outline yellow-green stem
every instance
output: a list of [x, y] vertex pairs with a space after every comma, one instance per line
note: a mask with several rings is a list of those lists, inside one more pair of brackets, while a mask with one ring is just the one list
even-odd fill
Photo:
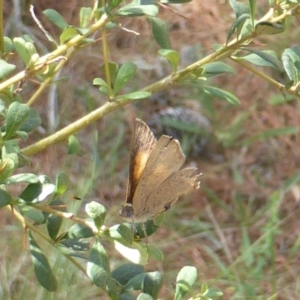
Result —
[[231, 59], [245, 68], [252, 72], [258, 76], [263, 78], [267, 81], [271, 83], [276, 86], [277, 86], [278, 89], [281, 90], [285, 89], [285, 86], [279, 82], [270, 77], [264, 73], [260, 72], [257, 68], [253, 67], [252, 66], [248, 64], [243, 61], [235, 59], [236, 58], [231, 57]]
[[[90, 35], [94, 32], [104, 27], [105, 25], [108, 20], [108, 16], [104, 13], [101, 17], [95, 24], [91, 25], [88, 31], [85, 35], [78, 35], [73, 38], [64, 44], [60, 46], [55, 50], [52, 52], [45, 55], [38, 60], [35, 65], [36, 67], [32, 68], [31, 71], [33, 74], [36, 69], [38, 70], [47, 63], [48, 60], [51, 60], [66, 53], [68, 49], [78, 46], [83, 39]], [[0, 84], [0, 91], [5, 90], [3, 89], [7, 88], [25, 78], [27, 74], [26, 73], [25, 71], [21, 71], [21, 72], [8, 79], [1, 83]]]
[[[107, 40], [107, 33], [105, 27], [103, 27], [102, 32], [102, 42], [103, 52], [104, 66], [105, 72], [106, 82], [108, 86], [109, 91], [109, 95], [112, 95], [112, 89], [110, 73], [109, 66], [109, 50]], [[102, 3], [103, 8], [105, 5], [105, 1], [103, 0]]]
[[[54, 241], [48, 236], [36, 228], [37, 227], [33, 225], [29, 222], [17, 211], [11, 206], [6, 206], [6, 208], [8, 208], [21, 223], [24, 229], [27, 228], [34, 232], [45, 240], [53, 246], [55, 247], [55, 241]], [[86, 274], [86, 271], [84, 267], [76, 261], [73, 257], [66, 255], [63, 253], [62, 253], [64, 256], [85, 274]]]

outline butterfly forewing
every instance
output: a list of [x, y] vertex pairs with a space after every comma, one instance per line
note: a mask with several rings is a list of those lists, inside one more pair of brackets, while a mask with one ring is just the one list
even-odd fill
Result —
[[126, 204], [132, 204], [134, 194], [137, 186], [146, 164], [150, 154], [152, 151], [156, 143], [156, 140], [153, 134], [145, 123], [139, 119], [136, 119], [135, 124], [134, 133], [131, 141], [130, 158], [130, 165], [128, 186], [127, 191]]

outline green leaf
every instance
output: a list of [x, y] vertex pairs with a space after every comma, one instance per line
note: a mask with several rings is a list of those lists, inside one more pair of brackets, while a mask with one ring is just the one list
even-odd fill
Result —
[[6, 123], [6, 132], [4, 138], [6, 140], [10, 139], [20, 128], [26, 121], [30, 114], [30, 108], [28, 105], [19, 103], [17, 102], [13, 102], [9, 107], [7, 112]]
[[69, 178], [67, 174], [65, 173], [59, 173], [56, 178], [56, 182], [55, 187], [56, 185], [55, 192], [55, 193], [60, 195], [64, 194], [68, 187], [69, 182]]
[[186, 266], [182, 268], [177, 276], [176, 283], [175, 298], [173, 299], [179, 300], [183, 299], [184, 295], [192, 289], [192, 286], [195, 282], [197, 278], [197, 269], [194, 267], [190, 266]]
[[169, 34], [167, 26], [165, 22], [159, 18], [155, 17], [149, 17], [150, 25], [151, 23], [152, 33], [156, 41], [162, 49], [171, 49], [171, 45], [169, 37]]
[[99, 287], [105, 287], [108, 283], [111, 278], [110, 272], [109, 261], [105, 250], [99, 240], [96, 240], [91, 250], [91, 251], [87, 265], [87, 274], [94, 284], [98, 286]]
[[43, 212], [29, 205], [20, 205], [20, 208], [23, 215], [29, 218], [34, 221], [34, 222], [38, 224], [42, 224], [44, 222], [45, 218]]
[[10, 64], [5, 61], [1, 59], [0, 60], [0, 80], [1, 80], [7, 76], [11, 73], [16, 69], [16, 66], [12, 64]]
[[27, 65], [29, 62], [31, 57], [29, 53], [28, 52], [26, 45], [26, 41], [22, 38], [21, 38], [18, 37], [13, 39], [14, 45], [14, 47], [17, 52], [25, 64], [27, 67]]
[[43, 186], [41, 182], [36, 182], [38, 183], [33, 183], [28, 185], [23, 191], [19, 197], [25, 201], [28, 202], [33, 202], [42, 192], [42, 188]]
[[132, 226], [127, 223], [124, 223], [126, 224], [122, 224], [113, 226], [110, 227], [108, 232], [110, 237], [114, 240], [116, 240], [123, 244], [128, 245], [132, 244], [133, 240], [133, 230]]
[[81, 147], [81, 145], [76, 136], [72, 135], [68, 137], [68, 154], [71, 155], [81, 155], [83, 153]]
[[43, 12], [47, 19], [57, 26], [58, 27], [63, 30], [70, 25], [68, 25], [68, 24], [60, 14], [56, 11], [52, 9], [48, 9]]
[[249, 49], [247, 48], [243, 50], [245, 50], [252, 53], [247, 55], [239, 57], [235, 57], [235, 59], [248, 61], [256, 65], [261, 66], [265, 66], [274, 68], [280, 71], [284, 70], [283, 69], [282, 63], [280, 61], [277, 57], [276, 53], [273, 51], [269, 50], [259, 51], [253, 49]]
[[5, 89], [1, 91], [0, 92], [1, 110], [0, 112], [3, 117], [5, 116], [4, 113], [5, 110], [6, 112], [6, 108], [12, 101], [13, 103], [13, 94], [11, 90], [9, 89]]
[[14, 45], [12, 40], [8, 37], [4, 36], [5, 49], [5, 53], [13, 52], [14, 48]]
[[300, 59], [298, 55], [291, 49], [285, 49], [282, 55], [282, 60], [284, 68], [289, 78], [295, 83], [299, 82], [299, 78], [300, 78], [299, 74], [300, 72]]
[[144, 273], [145, 273], [145, 270], [143, 266], [135, 264], [129, 263], [122, 265], [113, 271], [111, 275], [113, 279], [120, 283], [119, 284], [123, 286], [127, 284], [127, 282], [137, 275]]
[[36, 57], [40, 57], [37, 54], [37, 52], [32, 40], [28, 41], [26, 41], [25, 45], [30, 58], [31, 60], [32, 58], [32, 56], [37, 55]]
[[[141, 223], [135, 224], [136, 235], [140, 238], [145, 238], [151, 235], [156, 232], [161, 224], [157, 224], [156, 222], [156, 218], [154, 219], [147, 220], [147, 222], [145, 223]], [[164, 218], [164, 214], [160, 214], [163, 215]]]
[[243, 25], [242, 25], [238, 35], [238, 38], [241, 39], [252, 34], [253, 32], [252, 23], [251, 25], [251, 21], [248, 17], [248, 19], [246, 19]]
[[37, 202], [45, 200], [45, 199], [55, 191], [55, 185], [51, 184], [52, 183], [43, 182], [43, 179], [40, 175], [39, 179], [40, 181], [36, 183], [29, 184], [24, 190], [19, 197], [25, 201], [28, 202]]
[[159, 272], [148, 272], [144, 279], [143, 288], [143, 292], [148, 294], [152, 296], [155, 300], [156, 299], [158, 298], [159, 291], [161, 290], [163, 282], [163, 277], [161, 273]]
[[23, 131], [17, 131], [15, 135], [16, 138], [19, 138], [23, 140], [24, 141], [26, 141], [28, 137], [28, 133], [27, 133]]
[[197, 270], [195, 267], [191, 266], [186, 266], [182, 268], [178, 274], [177, 277], [176, 281], [178, 282], [182, 280], [186, 281], [191, 287], [196, 281], [197, 279]]
[[106, 210], [104, 206], [97, 202], [93, 201], [87, 204], [86, 203], [85, 209], [88, 216], [92, 218], [97, 229], [99, 230], [103, 224], [106, 216]]
[[210, 86], [206, 86], [202, 88], [204, 89], [203, 90], [208, 93], [216, 97], [227, 100], [230, 103], [234, 105], [236, 105], [240, 104], [240, 102], [237, 97], [229, 92], [215, 87]]
[[17, 167], [19, 163], [19, 159], [18, 156], [20, 153], [20, 149], [18, 143], [19, 142], [15, 139], [10, 139], [12, 140], [5, 141], [3, 146], [2, 149], [2, 159], [10, 158], [14, 163], [14, 167]]
[[121, 89], [132, 79], [136, 72], [136, 65], [130, 62], [125, 62], [120, 68], [117, 74], [117, 75], [113, 90], [114, 94], [114, 95], [118, 94]]
[[175, 50], [162, 49], [158, 51], [158, 54], [166, 58], [170, 64], [173, 72], [176, 72], [180, 61], [180, 57], [178, 53], [179, 52], [173, 51]]
[[147, 275], [147, 273], [141, 273], [131, 278], [126, 284], [123, 288], [122, 290], [123, 292], [135, 290], [141, 290], [143, 289], [143, 285], [145, 278]]
[[64, 44], [77, 35], [78, 35], [78, 31], [72, 26], [68, 27], [66, 27], [61, 34], [59, 38], [60, 38], [60, 43], [63, 44]]
[[157, 15], [159, 11], [156, 5], [139, 5], [129, 4], [123, 7], [118, 11], [118, 15], [125, 16], [141, 16], [145, 15], [149, 16], [153, 16], [153, 17]]
[[8, 157], [7, 158], [3, 158], [0, 162], [0, 183], [6, 183], [13, 177], [9, 177], [15, 169], [16, 165], [13, 159], [12, 159]]
[[148, 251], [145, 247], [144, 245], [139, 242], [132, 242], [130, 246], [126, 244], [126, 245], [115, 240], [114, 242], [115, 246], [115, 249], [124, 257], [130, 261], [137, 264], [141, 264], [143, 265], [148, 263], [149, 256]]
[[30, 107], [30, 111], [28, 117], [24, 122], [19, 129], [20, 131], [24, 131], [28, 133], [34, 130], [35, 129], [39, 126], [40, 126], [42, 122], [38, 112], [35, 109], [31, 108]]
[[150, 245], [148, 245], [148, 250], [149, 256], [160, 262], [163, 262], [164, 258], [164, 254], [163, 253], [160, 249], [153, 245], [148, 244]]
[[22, 182], [31, 183], [35, 183], [39, 182], [39, 177], [37, 175], [30, 173], [20, 173], [22, 174], [17, 174], [12, 176], [6, 180], [5, 181], [4, 183], [7, 184], [18, 183]]
[[256, 4], [256, 0], [249, 0], [250, 15], [251, 17], [252, 27], [254, 27], [255, 19], [255, 12]]
[[[47, 219], [47, 223], [46, 221], [47, 226], [47, 230], [49, 235], [52, 240], [55, 240], [58, 234], [60, 229], [63, 222], [63, 218], [58, 216], [55, 214], [50, 214]], [[67, 212], [66, 205], [63, 200], [57, 199], [51, 202], [51, 207], [59, 211], [60, 211]]]
[[228, 73], [235, 74], [235, 70], [232, 67], [225, 63], [221, 62], [212, 62], [204, 65], [203, 67], [205, 70], [205, 74], [208, 78], [209, 77], [217, 75], [224, 73]]
[[117, 7], [123, 2], [125, 1], [123, 0], [112, 0], [107, 3], [108, 7], [110, 10], [110, 11]]
[[137, 300], [153, 300], [156, 298], [154, 298], [148, 294], [144, 293], [140, 293], [137, 298]]
[[11, 196], [5, 191], [1, 189], [0, 190], [0, 208], [3, 207], [4, 207], [12, 203], [13, 200]]
[[148, 273], [140, 273], [132, 277], [131, 278], [130, 280], [126, 281], [126, 283], [123, 288], [122, 292], [124, 293], [133, 290], [142, 290], [142, 292], [154, 298], [152, 299], [157, 299], [160, 290], [162, 286], [163, 281], [162, 274], [159, 272], [150, 272]]
[[103, 86], [108, 88], [109, 87], [107, 83], [101, 78], [95, 78], [93, 81], [93, 85], [99, 86]]
[[92, 20], [92, 14], [93, 12], [91, 7], [82, 7], [80, 10], [80, 27], [83, 28], [87, 28], [90, 24]]
[[257, 35], [272, 35], [276, 34], [281, 33], [285, 30], [285, 26], [281, 23], [273, 23], [265, 21], [263, 22], [258, 22], [255, 26], [255, 31]]
[[30, 250], [33, 263], [36, 276], [39, 282], [43, 287], [49, 291], [53, 291], [52, 292], [57, 290], [57, 281], [53, 273], [47, 258], [33, 238], [31, 234], [29, 236], [30, 246]]
[[[119, 69], [119, 65], [113, 62], [109, 62], [107, 68], [108, 66], [108, 69], [110, 77], [111, 82], [114, 86], [114, 84], [116, 80]], [[101, 68], [102, 72], [105, 73], [105, 67], [104, 64]], [[106, 84], [107, 88], [108, 88], [107, 82]], [[104, 84], [103, 86], [105, 86]]]
[[76, 239], [61, 239], [57, 244], [57, 245], [64, 254], [66, 255], [83, 258], [84, 259], [86, 260], [87, 258], [85, 253], [79, 253], [82, 252], [87, 252], [85, 251], [89, 250], [89, 242], [88, 240]]
[[229, 40], [236, 29], [241, 27], [249, 17], [249, 14], [243, 14], [237, 18], [232, 24], [229, 29], [227, 35], [227, 44]]
[[123, 94], [119, 96], [118, 95], [115, 99], [117, 100], [122, 99], [143, 99], [147, 98], [151, 96], [151, 93], [150, 92], [138, 91], [136, 92], [129, 93], [127, 94]]
[[93, 231], [90, 227], [77, 223], [70, 227], [67, 233], [67, 237], [71, 239], [76, 239], [93, 237], [94, 236], [94, 232]]
[[60, 36], [60, 43], [63, 44], [64, 44], [74, 37], [78, 35], [83, 35], [81, 31], [77, 28], [73, 26], [68, 26], [70, 27], [65, 28]]
[[239, 2], [235, 0], [229, 0], [229, 2], [233, 10], [235, 11], [236, 17], [237, 18], [242, 15], [244, 14], [248, 14], [250, 13], [250, 9], [248, 5], [244, 3]]

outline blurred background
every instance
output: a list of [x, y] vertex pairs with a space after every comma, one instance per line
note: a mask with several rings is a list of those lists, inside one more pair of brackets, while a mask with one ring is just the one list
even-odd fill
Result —
[[[209, 79], [212, 85], [229, 91], [237, 96], [242, 103], [237, 107], [224, 100], [214, 98], [201, 90], [201, 86], [173, 86], [144, 100], [126, 106], [109, 114], [77, 134], [84, 153], [80, 156], [68, 156], [66, 144], [58, 144], [43, 151], [33, 157], [27, 170], [48, 175], [52, 180], [60, 172], [69, 173], [71, 183], [67, 197], [81, 197], [82, 201], [71, 201], [71, 209], [79, 209], [79, 215], [84, 203], [95, 200], [105, 205], [109, 211], [107, 226], [122, 222], [118, 215], [119, 206], [125, 202], [128, 171], [130, 138], [135, 117], [143, 118], [158, 137], [163, 133], [171, 135], [179, 139], [187, 156], [187, 165], [196, 165], [202, 173], [200, 190], [179, 200], [166, 215], [166, 222], [155, 235], [149, 237], [148, 242], [156, 245], [165, 253], [165, 261], [161, 264], [152, 260], [146, 268], [151, 271], [160, 270], [164, 272], [165, 281], [161, 295], [161, 299], [171, 299], [177, 272], [185, 265], [194, 265], [198, 268], [199, 284], [205, 281], [211, 286], [220, 288], [224, 293], [224, 299], [267, 299], [278, 292], [277, 299], [296, 299], [299, 293], [300, 199], [300, 184], [293, 184], [288, 192], [283, 189], [300, 167], [299, 135], [269, 134], [269, 130], [300, 126], [299, 100], [288, 95], [284, 96], [274, 86], [228, 59], [224, 61], [236, 69], [236, 74], [225, 74]], [[41, 115], [44, 124], [29, 138], [28, 144], [45, 137], [69, 124], [103, 104], [107, 100], [92, 83], [94, 78], [103, 76], [102, 67], [103, 63], [100, 33], [94, 35], [97, 42], [77, 52], [59, 74], [57, 84], [51, 85], [34, 105]], [[61, 299], [107, 299], [85, 277], [49, 249], [50, 261], [57, 266], [56, 274], [60, 281], [60, 291], [52, 295], [41, 288], [37, 291], [29, 255], [22, 247], [20, 229], [7, 212], [0, 211], [0, 222], [2, 226], [0, 265], [2, 276], [1, 289], [3, 295], [10, 295], [10, 299], [20, 299], [31, 296], [37, 299], [57, 297]], [[228, 1], [215, 0], [207, 1], [196, 0], [186, 4], [161, 7], [159, 17], [167, 23], [173, 49], [181, 54], [181, 69], [211, 53], [214, 44], [222, 44], [226, 41], [227, 31], [235, 17]], [[171, 71], [165, 60], [157, 55], [159, 48], [152, 38], [149, 23], [143, 17], [119, 19], [126, 31], [120, 28], [112, 30], [108, 37], [111, 61], [121, 64], [127, 61], [134, 62], [138, 68], [136, 78], [131, 85], [134, 89], [142, 88], [167, 76]], [[29, 12], [29, 5], [33, 4], [36, 15], [52, 36], [58, 41], [59, 30], [43, 17], [43, 10], [50, 8], [57, 10], [69, 24], [77, 25], [81, 6], [93, 6], [93, 1], [82, 0], [58, 1], [41, 0], [24, 1], [14, 0], [4, 2], [5, 35], [12, 38], [26, 34], [32, 38], [40, 54], [47, 53], [54, 49], [54, 45], [49, 42], [34, 22]], [[280, 56], [284, 49], [299, 42], [299, 21], [287, 24], [288, 30], [278, 36], [263, 36], [255, 42], [260, 49], [266, 45]], [[24, 84], [21, 95], [25, 103], [37, 86], [37, 82], [29, 81]], [[116, 267], [124, 262], [111, 245], [106, 245]], [[268, 1], [257, 1], [258, 12], [262, 14], [268, 10]], [[271, 70], [264, 71], [284, 84], [286, 77]], [[19, 71], [25, 67], [19, 62]]]

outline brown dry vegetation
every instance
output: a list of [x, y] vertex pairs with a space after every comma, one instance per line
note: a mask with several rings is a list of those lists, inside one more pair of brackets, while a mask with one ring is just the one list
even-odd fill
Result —
[[[209, 247], [223, 264], [229, 266], [237, 281], [244, 281], [250, 286], [259, 286], [259, 294], [264, 299], [278, 291], [278, 299], [296, 299], [300, 257], [296, 246], [300, 234], [299, 185], [292, 188], [278, 203], [277, 233], [274, 241], [275, 265], [266, 263], [260, 276], [250, 278], [243, 260], [237, 262], [246, 244], [242, 231], [247, 228], [250, 248], [263, 234], [271, 214], [267, 207], [273, 192], [277, 189], [300, 168], [300, 158], [299, 135], [285, 135], [267, 139], [257, 139], [245, 146], [238, 143], [239, 140], [258, 135], [266, 130], [300, 125], [299, 102], [295, 99], [282, 105], [274, 106], [268, 101], [272, 95], [279, 92], [269, 83], [229, 61], [225, 61], [236, 68], [236, 75], [219, 76], [214, 82], [215, 86], [231, 91], [241, 100], [241, 106], [233, 106], [221, 100], [214, 100], [215, 116], [210, 116], [215, 137], [231, 129], [232, 120], [243, 112], [247, 113], [235, 142], [226, 147], [219, 144], [215, 147], [223, 161], [217, 162], [199, 157], [195, 159], [202, 173], [201, 190], [193, 195], [190, 203], [182, 201], [167, 215], [167, 223], [148, 242], [158, 244], [166, 256], [163, 265], [151, 261], [148, 270], [163, 270], [166, 278], [161, 298], [170, 299], [177, 271], [185, 265], [197, 266], [199, 279], [219, 288], [224, 292], [224, 299], [230, 299], [235, 289], [230, 281], [224, 279], [216, 263], [204, 248]], [[29, 169], [54, 177], [60, 171], [67, 171], [71, 179], [70, 193], [90, 199], [100, 199], [109, 207], [119, 203], [125, 196], [130, 127], [135, 116], [143, 116], [147, 120], [155, 110], [147, 100], [106, 116], [91, 128], [87, 128], [78, 135], [85, 153], [81, 158], [67, 158], [65, 145], [56, 145], [34, 156]], [[168, 23], [173, 48], [183, 54], [186, 46], [198, 46], [197, 56], [201, 57], [211, 52], [212, 43], [225, 43], [228, 28], [234, 17], [228, 2], [214, 0], [210, 1], [195, 0], [191, 3], [172, 7], [174, 12], [161, 8], [160, 17]], [[57, 86], [59, 129], [77, 119], [91, 109], [104, 103], [96, 88], [91, 85], [92, 78], [99, 77], [102, 62], [100, 42], [80, 52], [68, 63], [60, 76], [68, 76], [67, 80]], [[119, 63], [131, 60], [147, 69], [140, 71], [138, 86], [144, 86], [167, 75], [170, 70], [155, 56], [158, 48], [153, 42], [147, 22], [142, 18], [124, 19], [123, 27], [140, 32], [140, 36], [119, 29], [111, 33], [109, 40], [112, 60]], [[37, 15], [41, 18], [43, 9], [52, 8], [60, 12], [70, 24], [77, 24], [78, 9], [92, 1], [44, 1], [32, 1]], [[102, 152], [111, 148], [117, 135], [121, 135], [121, 140], [112, 173], [108, 174], [103, 170], [96, 170], [93, 179], [89, 181], [94, 163], [90, 154], [94, 146], [100, 147]], [[299, 24], [290, 24], [293, 29], [282, 41], [277, 41], [277, 36], [262, 38], [257, 46], [269, 45], [279, 53], [296, 40]], [[171, 87], [164, 95], [162, 101], [172, 99], [176, 104], [185, 100], [196, 100], [195, 92], [181, 87]], [[46, 136], [49, 125], [47, 102], [48, 95], [44, 94], [36, 107], [42, 115], [45, 132], [36, 133], [35, 139]], [[22, 21], [34, 34], [37, 30], [28, 13], [23, 9]], [[2, 228], [8, 228], [12, 223], [12, 217], [1, 211]], [[11, 19], [14, 12], [12, 4], [6, 2], [5, 14], [7, 20]], [[224, 204], [226, 210], [208, 196], [206, 189], [211, 190]], [[24, 88], [22, 96], [26, 100], [26, 94], [36, 87], [31, 81]], [[112, 214], [118, 209], [113, 207], [109, 225], [121, 221]], [[58, 33], [51, 24], [46, 27], [54, 36]], [[20, 33], [22, 28], [13, 28], [9, 35]], [[98, 142], [93, 140], [96, 129], [99, 133]], [[109, 157], [99, 157], [108, 165]], [[21, 244], [21, 235], [18, 230], [18, 240]], [[48, 41], [41, 40], [49, 49]], [[187, 63], [193, 58], [186, 56]], [[248, 299], [257, 299], [249, 294]], [[255, 216], [260, 210], [262, 215]], [[6, 259], [1, 254], [1, 261]], [[273, 285], [276, 281], [276, 291]]]

